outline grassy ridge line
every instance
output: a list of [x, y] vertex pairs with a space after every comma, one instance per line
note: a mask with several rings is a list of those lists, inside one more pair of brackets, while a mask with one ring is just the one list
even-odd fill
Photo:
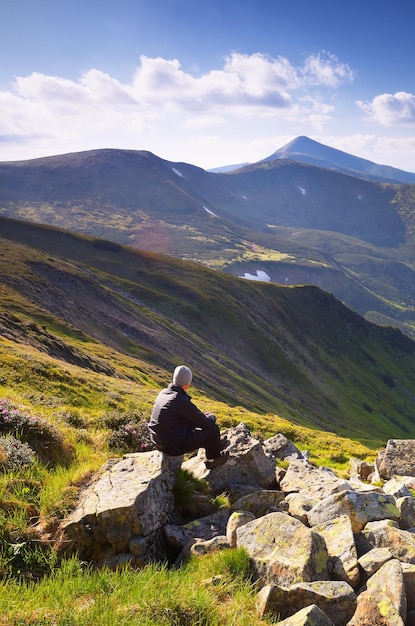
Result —
[[[13, 310], [33, 316], [67, 345], [77, 337], [76, 349], [82, 352], [86, 337], [102, 357], [102, 347], [137, 359], [141, 370], [169, 372], [178, 361], [188, 362], [195, 371], [195, 386], [213, 399], [261, 413], [274, 412], [297, 424], [350, 436], [375, 446], [383, 445], [387, 438], [410, 436], [413, 431], [413, 400], [409, 391], [414, 383], [413, 343], [398, 332], [369, 324], [330, 295], [311, 287], [284, 287], [263, 283], [247, 282], [193, 263], [127, 248], [111, 243], [26, 223], [14, 222], [9, 228], [2, 251], [1, 282], [15, 293], [8, 298]], [[16, 244], [11, 240], [30, 241], [30, 245]], [[101, 359], [111, 364], [113, 356]]]

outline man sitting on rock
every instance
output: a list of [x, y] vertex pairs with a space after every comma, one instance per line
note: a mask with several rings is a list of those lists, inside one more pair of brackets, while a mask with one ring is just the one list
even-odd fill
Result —
[[207, 460], [206, 467], [210, 469], [222, 464], [227, 460], [229, 453], [222, 452], [228, 443], [226, 439], [221, 440], [219, 428], [216, 423], [216, 417], [211, 413], [204, 414], [192, 403], [191, 398], [187, 393], [192, 381], [192, 372], [186, 365], [180, 365], [174, 369], [173, 382], [160, 392], [154, 404], [152, 414], [148, 424], [151, 437], [156, 449], [172, 456], [178, 456], [205, 447]]

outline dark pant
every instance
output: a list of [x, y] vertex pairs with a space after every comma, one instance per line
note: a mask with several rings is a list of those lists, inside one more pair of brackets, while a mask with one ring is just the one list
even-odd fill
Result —
[[188, 432], [185, 439], [178, 445], [163, 449], [164, 452], [172, 456], [178, 456], [198, 449], [199, 448], [205, 448], [206, 452], [206, 457], [209, 459], [217, 458], [220, 454], [220, 430], [216, 423], [212, 422], [212, 425], [204, 429], [195, 429]]

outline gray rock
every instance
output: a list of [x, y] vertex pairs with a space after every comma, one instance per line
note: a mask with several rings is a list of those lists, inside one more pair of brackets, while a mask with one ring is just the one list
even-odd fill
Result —
[[276, 507], [283, 501], [285, 496], [283, 492], [274, 490], [262, 490], [258, 492], [244, 496], [231, 505], [231, 510], [243, 510], [252, 512], [256, 518], [266, 514], [266, 511], [271, 507]]
[[226, 536], [226, 529], [230, 513], [226, 508], [216, 513], [194, 520], [186, 524], [182, 525], [166, 524], [164, 528], [164, 533], [168, 543], [174, 547], [182, 547], [192, 539], [194, 541], [199, 540], [208, 541], [217, 536]]
[[310, 605], [292, 615], [288, 618], [278, 622], [278, 626], [334, 626], [333, 623], [317, 605]]
[[285, 476], [280, 482], [280, 487], [286, 494], [296, 492], [304, 494], [308, 501], [317, 504], [322, 498], [351, 488], [348, 482], [340, 478], [331, 470], [316, 467], [306, 460], [294, 460], [291, 461]]
[[228, 484], [241, 485], [257, 485], [262, 488], [276, 487], [275, 472], [275, 463], [271, 456], [266, 455], [260, 441], [251, 436], [245, 424], [241, 423], [236, 427], [223, 432], [229, 438], [229, 444], [226, 449], [230, 456], [224, 464], [208, 470], [205, 464], [206, 459], [204, 450], [200, 449], [197, 455], [183, 463], [184, 469], [188, 470], [197, 478], [206, 480], [215, 493], [220, 493], [226, 490]]
[[373, 547], [380, 548], [386, 548], [390, 551], [394, 558], [403, 562], [415, 564], [415, 535], [409, 532], [393, 526], [379, 523], [380, 524], [368, 524], [363, 531], [364, 535]]
[[237, 529], [237, 547], [245, 547], [250, 557], [254, 574], [262, 586], [270, 583], [285, 586], [295, 583], [316, 580], [323, 580], [328, 578], [328, 553], [322, 537], [285, 513], [269, 513]]
[[379, 472], [381, 477], [386, 480], [391, 479], [394, 475], [403, 476], [415, 476], [415, 440], [400, 440], [392, 439], [387, 442], [385, 451], [381, 458], [379, 465]]
[[404, 626], [407, 612], [406, 603], [406, 595], [401, 564], [397, 560], [393, 559], [381, 567], [367, 582], [367, 589], [360, 594], [357, 599], [357, 607], [354, 615], [348, 626], [374, 625], [383, 624], [393, 626]]
[[346, 514], [313, 527], [312, 530], [322, 535], [325, 542], [329, 557], [331, 577], [335, 580], [342, 580], [348, 583], [351, 587], [356, 588], [360, 580], [360, 575], [357, 558], [357, 552], [350, 519]]
[[191, 548], [190, 552], [195, 555], [200, 556], [217, 551], [218, 550], [228, 549], [231, 547], [227, 537], [218, 535], [209, 540], [205, 541], [199, 541], [194, 543]]
[[349, 458], [350, 470], [350, 478], [356, 478], [363, 481], [368, 481], [373, 473], [375, 469], [373, 464], [364, 461], [360, 459], [354, 458]]
[[316, 504], [307, 514], [309, 525], [313, 526], [345, 514], [349, 516], [351, 520], [353, 532], [358, 532], [363, 529], [367, 522], [385, 519], [390, 519], [397, 520], [399, 517], [399, 511], [396, 506], [394, 498], [390, 495], [375, 492], [361, 493], [353, 491], [343, 491], [325, 498]]
[[266, 615], [283, 618], [288, 618], [301, 608], [314, 604], [318, 606], [335, 626], [345, 626], [353, 616], [356, 608], [356, 596], [352, 588], [345, 581], [316, 581], [292, 585], [287, 588], [275, 585], [268, 585], [261, 589], [257, 597], [256, 604], [260, 618]]
[[226, 535], [231, 547], [235, 548], [237, 544], [237, 529], [246, 524], [254, 520], [255, 516], [252, 512], [241, 510], [235, 510], [230, 516], [227, 524]]
[[65, 536], [72, 541], [81, 556], [96, 558], [110, 549], [115, 553], [122, 553], [129, 549], [129, 542], [132, 537], [144, 537], [151, 536], [154, 541], [161, 529], [175, 514], [173, 489], [183, 457], [169, 457], [156, 451], [126, 455], [119, 459], [111, 459], [82, 493], [76, 508], [62, 524], [61, 528]]
[[302, 454], [298, 448], [282, 434], [278, 432], [278, 434], [271, 438], [264, 441], [263, 446], [266, 453], [274, 457], [279, 459], [284, 460], [288, 458], [302, 458]]

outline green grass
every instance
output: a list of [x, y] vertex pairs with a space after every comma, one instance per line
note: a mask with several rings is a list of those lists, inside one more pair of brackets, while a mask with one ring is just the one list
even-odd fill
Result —
[[37, 583], [9, 581], [0, 586], [0, 623], [15, 626], [34, 624], [38, 626], [85, 626], [96, 623], [102, 626], [137, 624], [145, 626], [252, 626], [266, 623], [257, 618], [255, 608], [255, 592], [250, 580], [248, 557], [243, 550], [228, 550], [192, 560], [177, 571], [163, 566], [149, 566], [140, 571], [127, 568], [114, 572], [105, 569], [96, 571], [74, 558], [66, 561], [50, 575]]
[[[194, 371], [193, 400], [202, 410], [215, 412], [221, 430], [245, 423], [253, 435], [262, 440], [281, 432], [301, 450], [308, 450], [313, 463], [330, 466], [346, 477], [351, 456], [371, 461], [389, 437], [414, 436], [412, 395], [415, 376], [413, 343], [398, 332], [372, 326], [320, 289], [249, 283], [193, 264], [118, 247], [66, 233], [39, 228], [31, 231], [39, 249], [7, 241], [0, 255], [0, 398], [7, 398], [23, 412], [50, 425], [59, 436], [59, 453], [49, 460], [39, 457], [34, 464], [0, 474], [0, 624], [72, 625], [98, 623], [105, 624], [234, 625], [256, 624], [253, 590], [247, 572], [246, 555], [232, 551], [196, 559], [177, 572], [158, 565], [141, 570], [96, 571], [75, 559], [64, 562], [55, 542], [59, 522], [70, 512], [83, 485], [108, 459], [122, 453], [109, 445], [117, 425], [133, 420], [145, 425], [158, 391], [170, 381], [173, 367], [182, 362], [188, 363]], [[226, 492], [216, 499], [184, 474], [175, 494], [183, 515], [200, 517], [205, 511], [228, 505]]]

